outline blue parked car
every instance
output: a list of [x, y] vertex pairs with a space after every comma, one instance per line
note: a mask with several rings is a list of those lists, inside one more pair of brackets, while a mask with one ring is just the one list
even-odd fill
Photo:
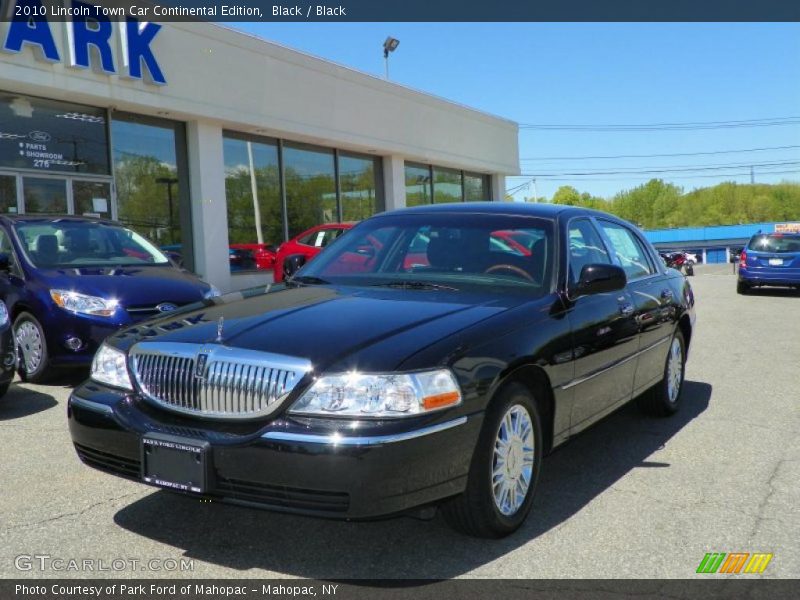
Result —
[[752, 287], [770, 286], [793, 287], [800, 290], [800, 234], [788, 233], [760, 233], [753, 236], [742, 252], [740, 258], [737, 292], [745, 295]]
[[18, 371], [23, 380], [38, 382], [46, 380], [55, 367], [89, 365], [99, 345], [111, 333], [142, 320], [219, 294], [218, 290], [190, 273], [177, 267], [156, 246], [140, 235], [114, 222], [94, 218], [67, 216], [0, 215], [0, 299], [4, 300], [9, 312], [17, 345]]

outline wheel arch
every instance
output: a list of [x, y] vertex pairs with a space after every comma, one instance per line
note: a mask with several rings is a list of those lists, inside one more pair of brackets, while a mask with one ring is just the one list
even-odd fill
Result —
[[553, 446], [555, 411], [555, 398], [549, 376], [541, 366], [533, 362], [526, 362], [510, 367], [499, 376], [492, 388], [490, 400], [487, 406], [492, 404], [502, 389], [510, 383], [519, 383], [529, 390], [539, 409], [544, 440], [544, 454], [551, 452]]

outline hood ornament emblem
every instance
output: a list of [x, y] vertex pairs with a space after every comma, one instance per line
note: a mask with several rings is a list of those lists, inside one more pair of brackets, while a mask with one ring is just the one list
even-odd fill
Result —
[[224, 319], [224, 317], [220, 317], [217, 323], [217, 334], [215, 342], [220, 343], [224, 342], [223, 341]]

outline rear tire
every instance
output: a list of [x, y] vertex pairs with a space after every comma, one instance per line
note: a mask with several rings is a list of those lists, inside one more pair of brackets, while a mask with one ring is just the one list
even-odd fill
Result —
[[12, 382], [13, 381], [9, 380], [7, 382], [0, 384], [0, 400], [7, 393]]
[[743, 295], [744, 295], [748, 294], [750, 290], [750, 286], [742, 281], [738, 281], [737, 284], [737, 293]]
[[16, 319], [13, 326], [14, 338], [19, 358], [17, 371], [22, 381], [34, 383], [43, 383], [51, 377], [52, 372], [49, 368], [49, 355], [43, 329], [37, 319], [27, 312], [23, 312]]
[[638, 403], [641, 410], [647, 414], [658, 417], [670, 416], [678, 411], [680, 403], [685, 373], [685, 363], [686, 357], [684, 336], [678, 328], [672, 337], [665, 363], [663, 379], [639, 398]]
[[487, 410], [483, 426], [473, 456], [465, 492], [442, 505], [443, 518], [454, 528], [468, 535], [483, 538], [499, 538], [509, 535], [521, 526], [530, 511], [542, 461], [544, 441], [538, 408], [530, 390], [518, 383], [510, 383], [501, 390]]

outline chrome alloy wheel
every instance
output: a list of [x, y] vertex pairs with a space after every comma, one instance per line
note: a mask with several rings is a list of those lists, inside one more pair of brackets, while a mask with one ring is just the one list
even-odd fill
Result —
[[683, 372], [683, 356], [682, 347], [679, 339], [674, 338], [671, 343], [667, 366], [667, 389], [669, 402], [674, 404], [677, 400], [680, 392]]
[[501, 421], [494, 444], [491, 481], [495, 505], [502, 514], [509, 517], [514, 515], [524, 503], [532, 480], [534, 459], [534, 431], [531, 417], [526, 408], [518, 404], [509, 408]]
[[43, 341], [39, 330], [36, 325], [29, 321], [25, 321], [19, 325], [16, 331], [16, 342], [22, 353], [22, 359], [26, 373], [33, 373], [38, 369], [42, 361], [43, 349]]

